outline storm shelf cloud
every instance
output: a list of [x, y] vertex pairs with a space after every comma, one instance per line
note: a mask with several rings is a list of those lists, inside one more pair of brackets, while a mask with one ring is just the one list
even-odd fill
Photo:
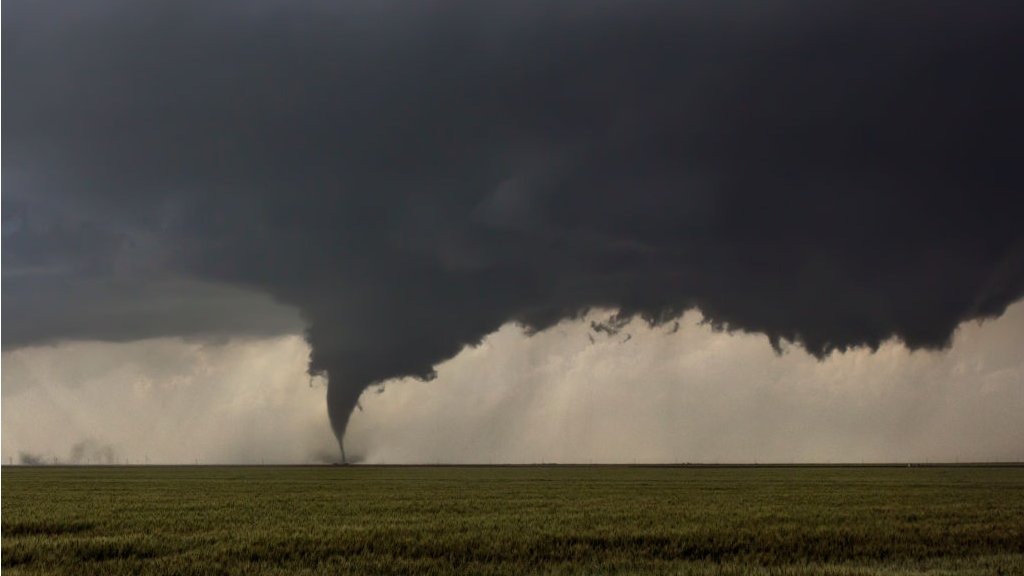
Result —
[[638, 317], [669, 332], [684, 312], [696, 308], [715, 327], [765, 334], [777, 346], [796, 342], [814, 356], [898, 339], [911, 348], [942, 348], [965, 320], [998, 316], [1024, 293], [1024, 79], [1023, 9], [1019, 3], [729, 2], [253, 2], [242, 4], [155, 1], [144, 4], [106, 0], [69, 6], [49, 1], [7, 3], [2, 42], [7, 124], [3, 132], [3, 346], [7, 349], [71, 339], [127, 340], [166, 336], [282, 334], [297, 329], [286, 310], [299, 310], [310, 347], [309, 372], [328, 376], [328, 412], [339, 442], [363, 389], [392, 377], [432, 378], [435, 366], [512, 321], [535, 333], [598, 308], [617, 311], [595, 329], [609, 334]]

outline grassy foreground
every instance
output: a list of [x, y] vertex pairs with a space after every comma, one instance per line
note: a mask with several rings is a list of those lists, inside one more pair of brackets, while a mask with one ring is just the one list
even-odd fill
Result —
[[4, 468], [2, 474], [2, 566], [5, 574], [597, 574], [1024, 574], [1024, 468], [731, 468], [525, 467], [506, 468], [266, 467]]

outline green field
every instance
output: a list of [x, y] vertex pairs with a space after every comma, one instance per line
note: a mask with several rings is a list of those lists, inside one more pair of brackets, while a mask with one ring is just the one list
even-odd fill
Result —
[[1024, 468], [917, 467], [907, 468], [405, 467], [4, 467], [2, 474], [2, 563], [4, 574], [447, 574], [1024, 574]]

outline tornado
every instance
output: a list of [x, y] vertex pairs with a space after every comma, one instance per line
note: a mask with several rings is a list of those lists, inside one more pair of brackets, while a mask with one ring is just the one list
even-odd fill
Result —
[[[817, 356], [897, 338], [911, 348], [943, 348], [964, 321], [997, 316], [1024, 294], [1024, 176], [1021, 169], [1024, 4], [1009, 1], [885, 6], [851, 0], [825, 3], [789, 0], [742, 8], [723, 2], [455, 2], [394, 6], [371, 2], [260, 2], [234, 6], [195, 2], [102, 0], [69, 7], [52, 0], [5, 3], [4, 68], [8, 122], [3, 133], [4, 348], [75, 339], [125, 340], [140, 337], [268, 334], [285, 329], [256, 315], [203, 304], [206, 292], [166, 286], [225, 285], [255, 291], [300, 312], [311, 349], [309, 371], [328, 377], [327, 410], [343, 461], [345, 430], [363, 389], [396, 378], [431, 379], [436, 366], [510, 321], [536, 332], [596, 308], [617, 310], [609, 331], [632, 317], [663, 325], [695, 307], [716, 327], [766, 334], [773, 343], [793, 342]], [[171, 313], [182, 299], [198, 302], [203, 314]]]

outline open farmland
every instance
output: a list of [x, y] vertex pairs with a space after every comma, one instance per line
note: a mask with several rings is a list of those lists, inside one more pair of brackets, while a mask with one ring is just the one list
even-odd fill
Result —
[[4, 467], [2, 475], [2, 563], [5, 574], [569, 574], [1024, 574], [1024, 468], [1006, 467], [801, 467], [700, 468], [672, 467], [353, 467]]

